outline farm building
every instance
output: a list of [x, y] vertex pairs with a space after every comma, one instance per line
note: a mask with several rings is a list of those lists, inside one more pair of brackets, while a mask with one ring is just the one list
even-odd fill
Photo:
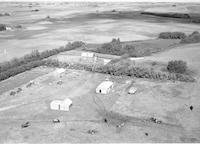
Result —
[[92, 57], [90, 58], [94, 57], [94, 53], [88, 52], [82, 52], [81, 55], [83, 57]]
[[100, 93], [105, 94], [110, 93], [108, 92], [112, 89], [110, 88], [113, 88], [113, 82], [109, 81], [105, 81], [101, 83], [96, 89], [96, 93]]
[[104, 65], [105, 65], [111, 61], [110, 59], [104, 59]]
[[72, 101], [71, 100], [67, 98], [68, 99], [66, 99], [63, 101], [59, 100], [55, 100], [50, 103], [50, 107], [53, 111], [54, 110], [69, 111], [70, 106], [72, 105]]
[[128, 92], [128, 94], [134, 94], [137, 90], [137, 88], [133, 87], [131, 87]]
[[54, 71], [54, 75], [56, 76], [60, 76], [67, 70], [63, 68], [58, 68]]

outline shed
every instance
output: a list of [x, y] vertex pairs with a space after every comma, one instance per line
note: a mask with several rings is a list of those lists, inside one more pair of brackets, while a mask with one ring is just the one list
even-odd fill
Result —
[[56, 76], [60, 76], [67, 70], [63, 68], [58, 68], [54, 71], [54, 75]]
[[104, 61], [104, 65], [105, 65], [111, 61], [110, 59], [103, 59]]
[[133, 87], [131, 87], [128, 92], [128, 94], [134, 94], [137, 90], [137, 88]]
[[50, 103], [50, 107], [53, 111], [54, 110], [69, 111], [70, 106], [72, 105], [72, 101], [71, 100], [67, 98], [68, 99], [66, 99], [63, 101], [59, 100], [55, 100]]
[[56, 71], [56, 73], [61, 74], [65, 72], [67, 70], [63, 68], [57, 68]]
[[96, 89], [96, 93], [100, 93], [105, 94], [110, 93], [108, 92], [112, 89], [110, 88], [113, 88], [113, 82], [111, 81], [105, 81], [101, 83]]

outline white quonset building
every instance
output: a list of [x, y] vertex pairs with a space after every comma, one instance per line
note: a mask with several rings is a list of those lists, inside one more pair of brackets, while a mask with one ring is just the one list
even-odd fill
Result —
[[63, 101], [59, 100], [55, 100], [50, 103], [50, 107], [53, 111], [54, 110], [69, 111], [70, 106], [72, 105], [72, 101], [71, 100], [67, 98], [68, 99], [66, 99]]
[[96, 89], [96, 93], [106, 94], [110, 92], [108, 91], [112, 90], [110, 89], [113, 88], [113, 82], [109, 81], [105, 81], [101, 83]]

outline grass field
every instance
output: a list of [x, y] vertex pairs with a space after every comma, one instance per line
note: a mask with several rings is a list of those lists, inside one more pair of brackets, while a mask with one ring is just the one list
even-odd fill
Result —
[[[83, 71], [71, 70], [67, 70], [61, 79], [52, 72], [46, 75], [39, 77], [34, 80], [36, 84], [26, 89], [26, 84], [19, 86], [24, 90], [13, 97], [9, 95], [9, 91], [1, 95], [0, 110], [1, 121], [0, 126], [5, 130], [0, 132], [0, 141], [3, 142], [84, 142], [121, 142], [125, 141], [132, 142], [194, 142], [199, 141], [199, 131], [198, 90], [196, 84], [185, 83], [159, 82], [137, 79], [132, 79], [124, 77], [110, 77], [109, 75], [97, 74]], [[51, 100], [58, 99], [62, 100], [69, 97], [74, 103], [69, 112], [61, 112], [50, 110], [49, 105]], [[107, 95], [96, 94], [95, 89], [106, 77], [114, 82], [114, 89]], [[152, 115], [163, 121], [163, 124], [154, 124], [148, 120]], [[127, 94], [127, 89], [131, 85], [138, 88], [136, 94], [132, 95]], [[22, 129], [21, 124], [29, 120], [31, 124], [30, 127]], [[55, 118], [61, 119], [61, 123], [53, 125], [52, 120]], [[93, 135], [86, 133], [93, 128], [98, 132]], [[107, 124], [102, 121], [106, 113], [109, 121]], [[124, 122], [125, 126], [119, 129], [115, 126]], [[195, 107], [194, 111], [190, 111], [189, 107], [191, 104]], [[56, 82], [60, 80], [64, 81], [62, 85], [57, 85]], [[145, 136], [145, 132], [149, 132], [149, 136]], [[193, 93], [189, 92], [192, 88]]]
[[42, 75], [46, 74], [52, 70], [48, 68], [37, 68], [35, 69], [34, 69], [30, 71], [24, 72], [23, 74], [19, 74], [15, 76], [1, 82], [0, 83], [0, 94], [4, 93], [5, 92], [15, 88], [21, 86], [21, 85], [26, 83], [33, 79], [34, 79]]

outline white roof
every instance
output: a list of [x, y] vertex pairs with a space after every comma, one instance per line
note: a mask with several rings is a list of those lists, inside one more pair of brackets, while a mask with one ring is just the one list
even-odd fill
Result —
[[105, 81], [101, 83], [97, 88], [98, 89], [106, 89], [110, 88], [113, 84], [113, 82], [111, 81]]
[[66, 99], [62, 101], [63, 100], [54, 100], [50, 103], [53, 104], [64, 104], [69, 106], [73, 103], [72, 102], [69, 98], [66, 98]]
[[53, 104], [61, 104], [63, 102], [60, 100], [54, 100], [50, 103]]
[[134, 94], [137, 90], [137, 88], [133, 87], [132, 86], [129, 90], [129, 94], [130, 93]]
[[71, 105], [72, 103], [72, 101], [68, 98], [66, 98], [63, 102], [68, 105]]
[[110, 59], [104, 59], [104, 64], [106, 64], [110, 62], [112, 60]]
[[54, 71], [59, 74], [60, 74], [66, 71], [66, 69], [62, 68], [58, 68]]

